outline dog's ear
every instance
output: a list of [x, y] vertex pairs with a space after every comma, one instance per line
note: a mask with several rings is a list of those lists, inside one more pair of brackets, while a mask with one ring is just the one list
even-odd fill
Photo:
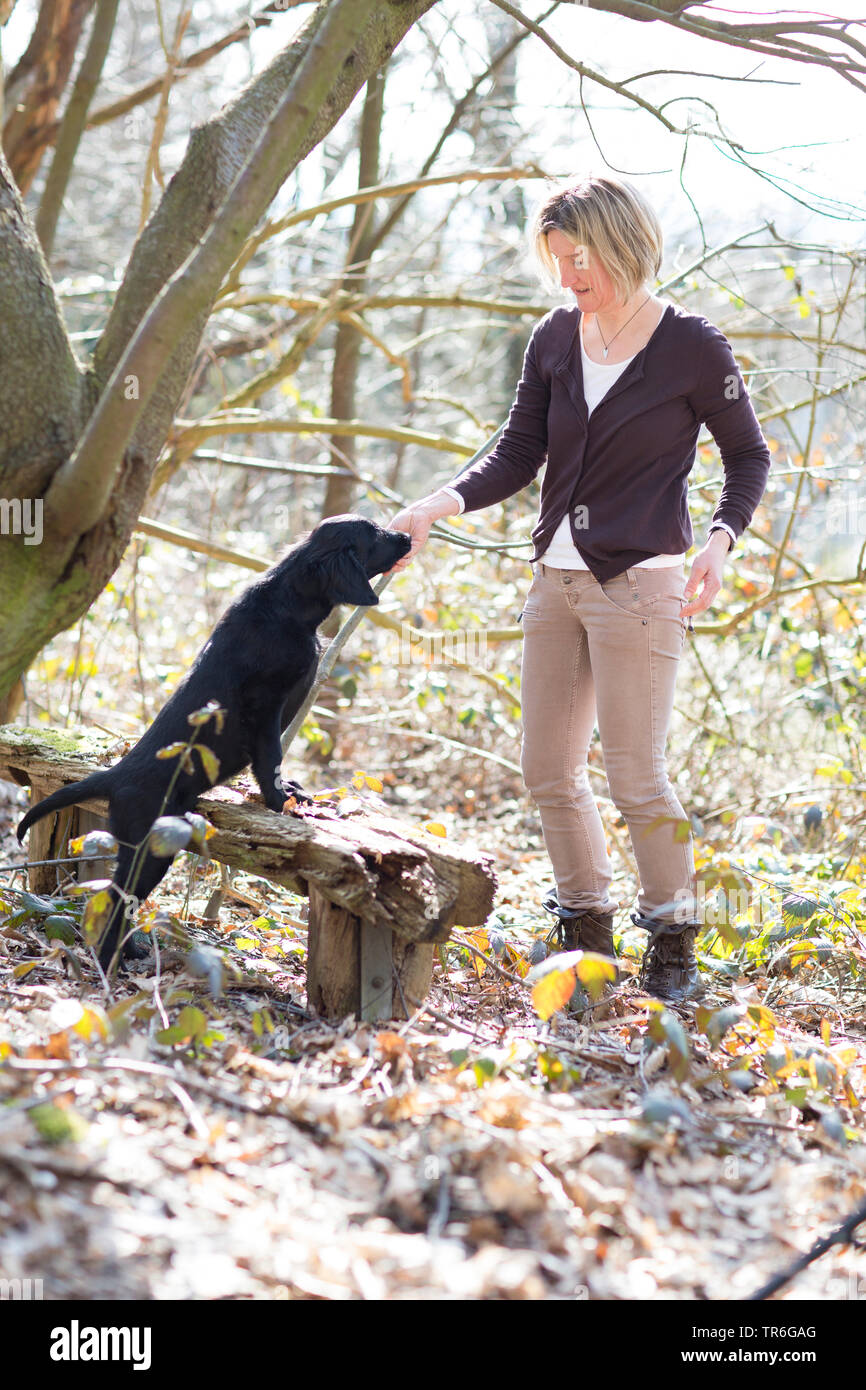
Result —
[[351, 604], [357, 606], [377, 606], [380, 600], [372, 587], [356, 553], [350, 549], [344, 549], [329, 557], [325, 563], [326, 574], [325, 591], [334, 604]]

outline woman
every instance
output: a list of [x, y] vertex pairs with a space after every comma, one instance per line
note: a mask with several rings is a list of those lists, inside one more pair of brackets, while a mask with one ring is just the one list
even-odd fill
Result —
[[[767, 484], [769, 453], [730, 346], [714, 325], [659, 298], [650, 288], [661, 264], [662, 236], [657, 217], [638, 191], [623, 180], [591, 176], [547, 198], [533, 224], [534, 250], [575, 302], [550, 312], [533, 330], [507, 427], [489, 455], [443, 488], [405, 509], [391, 523], [413, 538], [404, 568], [439, 518], [490, 506], [526, 487], [547, 460], [534, 539], [533, 580], [522, 617], [523, 778], [538, 807], [557, 888], [544, 905], [557, 914], [562, 945], [613, 954], [611, 871], [602, 822], [587, 779], [587, 754], [596, 720], [612, 799], [627, 822], [640, 877], [638, 911], [631, 920], [651, 933], [640, 976], [645, 989], [662, 999], [680, 1003], [701, 993], [694, 951], [697, 930], [694, 857], [687, 819], [666, 773], [665, 748], [687, 618], [708, 608], [721, 587], [724, 557], [748, 524]], [[685, 583], [684, 560], [694, 540], [687, 505], [687, 482], [701, 425], [706, 424], [719, 446], [726, 476], [708, 534]]]

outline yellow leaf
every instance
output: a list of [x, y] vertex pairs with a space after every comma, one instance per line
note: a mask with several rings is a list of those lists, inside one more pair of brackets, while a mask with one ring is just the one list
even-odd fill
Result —
[[756, 1044], [766, 1050], [771, 1045], [775, 1038], [777, 1023], [774, 1013], [764, 1005], [750, 1005], [747, 1010], [749, 1018], [757, 1025], [757, 1031], [754, 1040]]
[[825, 1017], [821, 1020], [820, 1031], [821, 1038], [825, 1045], [829, 1045], [831, 1036], [831, 1029], [829, 1019]]
[[107, 922], [112, 906], [112, 900], [107, 890], [99, 890], [87, 903], [82, 920], [82, 928], [86, 939], [90, 944], [100, 935]]
[[87, 1041], [95, 1036], [107, 1040], [109, 1033], [108, 1019], [104, 1011], [92, 1005], [83, 1007], [82, 1017], [73, 1025], [73, 1030]]
[[573, 969], [569, 968], [564, 970], [553, 969], [545, 973], [535, 984], [532, 991], [532, 1002], [538, 1016], [545, 1021], [566, 1004], [573, 994], [575, 985], [575, 975]]
[[850, 629], [853, 625], [853, 619], [849, 611], [840, 605], [836, 609], [833, 615], [833, 625], [836, 630], [843, 631]]
[[616, 968], [613, 962], [609, 961], [599, 954], [587, 952], [577, 964], [576, 969], [577, 977], [585, 988], [593, 1001], [598, 1000], [603, 992], [605, 983], [614, 981], [616, 977]]
[[367, 787], [375, 792], [380, 793], [383, 791], [383, 784], [381, 780], [373, 776], [365, 775], [364, 779]]
[[196, 745], [196, 749], [201, 759], [204, 770], [213, 786], [217, 783], [219, 776], [219, 771], [220, 765], [219, 760], [210, 748], [202, 745]]
[[796, 969], [805, 963], [809, 962], [811, 957], [817, 956], [817, 947], [814, 941], [806, 940], [797, 944], [796, 949], [792, 951], [790, 959], [792, 968]]
[[423, 828], [429, 833], [442, 838], [447, 837], [447, 830], [443, 824], [436, 822], [425, 823]]
[[859, 1055], [857, 1049], [850, 1047], [843, 1047], [835, 1049], [832, 1055], [833, 1059], [841, 1070], [846, 1070], [858, 1061]]
[[158, 750], [156, 754], [157, 759], [166, 760], [177, 756], [185, 750], [187, 745], [183, 742], [175, 742]]

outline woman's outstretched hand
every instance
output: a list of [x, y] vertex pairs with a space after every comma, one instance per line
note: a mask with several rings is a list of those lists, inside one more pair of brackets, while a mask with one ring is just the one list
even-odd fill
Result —
[[686, 618], [710, 608], [722, 585], [722, 574], [725, 558], [733, 543], [726, 532], [720, 530], [712, 533], [708, 541], [695, 558], [684, 590], [685, 600], [680, 616]]
[[445, 516], [458, 514], [459, 505], [454, 497], [446, 493], [437, 492], [423, 498], [400, 511], [390, 523], [390, 528], [409, 534], [412, 542], [411, 550], [393, 566], [391, 573], [406, 568], [428, 537], [432, 525], [438, 520]]

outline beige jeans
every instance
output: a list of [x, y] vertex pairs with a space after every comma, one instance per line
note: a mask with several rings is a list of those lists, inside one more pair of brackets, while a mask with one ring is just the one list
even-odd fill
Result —
[[628, 825], [640, 877], [639, 911], [665, 922], [694, 920], [695, 863], [687, 818], [666, 773], [665, 748], [686, 624], [679, 616], [685, 580], [683, 567], [630, 569], [601, 585], [589, 571], [556, 569], [538, 562], [523, 614], [522, 702], [524, 725], [521, 770], [538, 809], [561, 905], [580, 910], [613, 911], [619, 906], [609, 895], [612, 876], [603, 825], [588, 779], [587, 754], [596, 721], [612, 799]]

